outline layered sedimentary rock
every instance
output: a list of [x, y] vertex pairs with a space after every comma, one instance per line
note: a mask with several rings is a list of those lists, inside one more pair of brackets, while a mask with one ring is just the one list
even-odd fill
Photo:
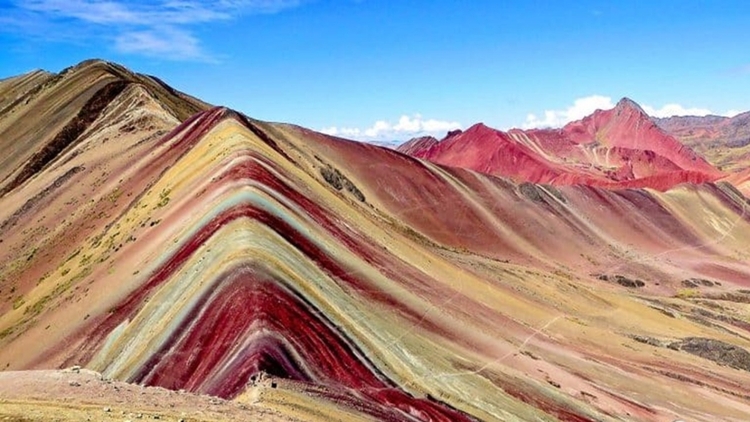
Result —
[[[746, 358], [750, 345], [750, 273], [748, 200], [728, 183], [684, 184], [664, 192], [638, 189], [620, 190], [581, 185], [555, 187], [516, 182], [460, 168], [445, 167], [382, 148], [335, 138], [292, 125], [261, 122], [224, 108], [212, 108], [182, 120], [154, 99], [148, 107], [132, 105], [124, 89], [50, 162], [7, 191], [0, 201], [0, 365], [8, 370], [59, 368], [80, 365], [120, 381], [207, 394], [304, 419], [385, 420], [747, 420], [750, 378]], [[142, 112], [161, 120], [170, 133], [156, 137], [147, 129], [114, 123]], [[39, 121], [28, 126], [46, 132]]]

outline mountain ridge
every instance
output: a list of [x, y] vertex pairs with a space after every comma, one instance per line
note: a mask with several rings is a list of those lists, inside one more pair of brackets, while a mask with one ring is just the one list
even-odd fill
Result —
[[[586, 184], [611, 188], [636, 187], [648, 187], [663, 190], [682, 183], [700, 183], [719, 180], [723, 174], [687, 147], [659, 128], [638, 104], [628, 98], [624, 98], [611, 110], [598, 110], [580, 120], [569, 123], [559, 129], [512, 129], [507, 132], [494, 130], [480, 123], [471, 127], [459, 137], [415, 148], [408, 142], [409, 149], [401, 148], [401, 152], [447, 165], [469, 168], [477, 171], [511, 178], [519, 182], [548, 183], [553, 185]], [[486, 142], [489, 131], [494, 131], [496, 142]], [[471, 157], [458, 155], [476, 148]]]
[[[162, 109], [164, 116], [150, 118], [145, 116], [131, 124], [140, 125], [154, 125], [154, 129], [165, 130], [169, 124], [159, 123], [168, 120], [183, 120], [208, 105], [174, 90], [169, 91], [147, 77], [131, 72], [122, 66], [100, 60], [89, 60], [67, 68], [56, 74], [34, 72], [21, 76], [22, 80], [30, 79], [31, 84], [20, 92], [10, 91], [9, 95], [15, 93], [16, 97], [3, 110], [4, 119], [0, 124], [0, 147], [11, 152], [0, 161], [0, 196], [5, 195], [42, 168], [53, 162], [58, 156], [81, 142], [85, 142], [85, 133], [89, 126], [94, 123], [112, 102], [122, 95], [126, 96], [135, 88], [145, 90], [132, 106], [139, 107], [139, 101], [157, 104], [153, 109]], [[29, 114], [37, 115], [50, 126], [48, 137], [40, 136], [40, 129], [29, 126], [27, 122], [32, 122]], [[81, 81], [90, 81], [90, 88], [79, 92], [69, 90], [69, 86], [76, 86]], [[28, 110], [16, 112], [16, 108], [22, 105]], [[61, 102], [68, 107], [54, 107]], [[20, 164], [25, 160], [29, 160], [25, 167]]]

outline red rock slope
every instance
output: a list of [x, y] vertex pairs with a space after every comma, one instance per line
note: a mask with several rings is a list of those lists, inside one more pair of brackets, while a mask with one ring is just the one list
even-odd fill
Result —
[[478, 124], [461, 133], [449, 136], [437, 143], [407, 143], [399, 151], [440, 164], [470, 169], [489, 174], [507, 177], [517, 181], [558, 185], [583, 184], [610, 188], [645, 187], [664, 190], [681, 183], [701, 183], [718, 179], [722, 174], [701, 157], [656, 126], [640, 107], [629, 99], [623, 99], [611, 110], [599, 110], [582, 120], [570, 123], [561, 129], [522, 130], [514, 129], [506, 133]]

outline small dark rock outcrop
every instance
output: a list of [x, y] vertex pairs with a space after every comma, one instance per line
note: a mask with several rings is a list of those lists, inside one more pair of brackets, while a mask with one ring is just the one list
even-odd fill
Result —
[[328, 165], [320, 169], [321, 174], [328, 184], [337, 190], [345, 189], [361, 202], [365, 202], [365, 197], [363, 193], [345, 176], [337, 169], [336, 169]]
[[750, 352], [738, 346], [713, 339], [696, 337], [689, 337], [680, 341], [674, 342], [668, 345], [670, 349], [682, 351], [713, 361], [719, 364], [728, 366], [737, 369], [745, 370], [750, 372]]
[[664, 341], [652, 337], [639, 335], [631, 335], [630, 337], [637, 342], [647, 344], [656, 347], [665, 347], [665, 345]]
[[625, 276], [621, 275], [614, 275], [610, 276], [603, 274], [597, 276], [598, 279], [604, 281], [608, 281], [616, 283], [624, 287], [631, 288], [641, 288], [645, 286], [645, 282], [641, 280], [637, 279], [631, 279]]
[[688, 288], [697, 288], [701, 286], [708, 287], [714, 287], [715, 283], [711, 281], [706, 279], [696, 278], [686, 279], [681, 282], [682, 286]]
[[518, 186], [519, 190], [523, 196], [535, 202], [544, 202], [542, 195], [540, 191], [537, 186], [531, 183], [526, 182], [522, 183]]
[[461, 134], [464, 132], [460, 129], [454, 129], [456, 130], [448, 131], [447, 133], [444, 139], [444, 140]]

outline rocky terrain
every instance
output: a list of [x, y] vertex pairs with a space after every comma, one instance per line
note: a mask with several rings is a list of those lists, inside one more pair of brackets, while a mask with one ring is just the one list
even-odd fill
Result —
[[745, 112], [732, 117], [708, 116], [701, 117], [693, 116], [676, 116], [669, 118], [655, 119], [656, 124], [672, 135], [704, 157], [715, 166], [728, 174], [725, 180], [729, 181], [739, 188], [746, 196], [750, 194], [750, 112]]
[[[192, 394], [184, 391], [174, 391], [156, 387], [145, 387], [104, 378], [101, 374], [89, 370], [74, 367], [63, 370], [19, 371], [0, 371], [0, 421], [27, 421], [44, 420], [67, 421], [124, 421], [151, 420], [174, 421], [233, 421], [238, 420], [283, 421], [291, 420], [289, 416], [266, 407], [258, 400], [251, 402], [227, 401], [215, 397]], [[271, 390], [270, 383], [256, 385], [257, 395], [261, 400], [264, 396], [263, 390]]]
[[673, 135], [686, 145], [705, 157], [710, 162], [728, 171], [732, 170], [736, 167], [744, 167], [750, 156], [750, 112], [745, 112], [732, 117], [710, 116], [676, 116], [668, 118], [654, 119], [657, 125]]

